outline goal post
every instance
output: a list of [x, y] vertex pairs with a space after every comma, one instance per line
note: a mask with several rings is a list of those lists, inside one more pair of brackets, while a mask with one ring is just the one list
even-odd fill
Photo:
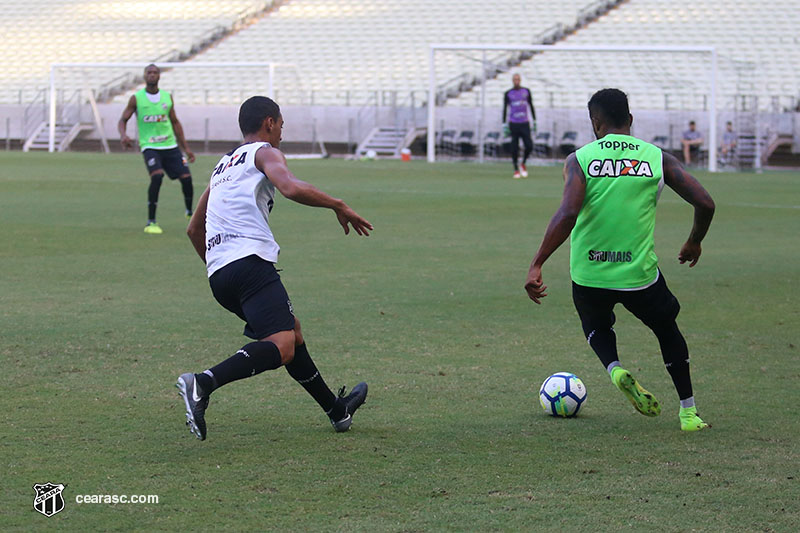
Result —
[[[149, 62], [55, 63], [50, 66], [49, 78], [47, 124], [48, 152], [56, 151], [56, 124], [76, 122], [86, 122], [86, 110], [91, 106], [95, 124], [103, 141], [105, 141], [96, 111], [96, 99], [117, 102], [134, 88], [143, 84], [142, 72], [147, 65], [154, 64], [162, 71], [160, 84], [177, 96], [181, 105], [201, 106], [239, 105], [242, 98], [252, 95], [253, 86], [259, 87], [262, 94], [275, 99], [281, 87], [292, 87], [291, 91], [281, 91], [281, 95], [291, 100], [292, 104], [303, 103], [310, 93], [304, 89], [303, 81], [295, 66], [291, 64], [263, 61], [227, 62], [205, 62], [201, 61], [169, 62]], [[213, 79], [219, 76], [240, 78], [252, 82], [234, 90], [214, 87]], [[326, 156], [324, 144], [315, 131], [310, 143], [312, 150], [319, 149], [318, 157]], [[307, 153], [301, 156], [312, 157], [316, 154]], [[206, 141], [209, 134], [206, 130]]]
[[[582, 66], [573, 66], [577, 79], [564, 79], [564, 72], [545, 72], [538, 81], [550, 84], [553, 93], [583, 90], [588, 95], [611, 84], [592, 77], [592, 57], [599, 53], [618, 54], [620, 62], [619, 79], [624, 82], [626, 78], [623, 61], [627, 57], [636, 57], [639, 66], [644, 63], [642, 78], [664, 78], [656, 81], [671, 87], [664, 90], [664, 102], [669, 101], [668, 91], [692, 90], [696, 94], [702, 95], [702, 104], [686, 103], [684, 108], [671, 110], [682, 112], [685, 117], [703, 114], [708, 122], [707, 150], [709, 171], [717, 172], [718, 62], [716, 49], [711, 46], [626, 46], [499, 44], [430, 44], [429, 53], [429, 72], [427, 118], [427, 161], [434, 162], [437, 158], [437, 143], [441, 149], [443, 134], [453, 135], [453, 130], [437, 131], [437, 111], [452, 104], [459, 105], [458, 99], [469, 93], [474, 95], [472, 120], [476, 123], [477, 138], [473, 144], [477, 146], [477, 159], [483, 162], [485, 153], [484, 144], [486, 133], [487, 85], [491, 84], [497, 94], [497, 77], [529, 66], [534, 67], [543, 57], [552, 58], [554, 51], [565, 57], [581, 57]], [[667, 65], [657, 64], [657, 58], [669, 55], [676, 57], [702, 56], [703, 62], [696, 78], [690, 78]], [[472, 76], [463, 75], [454, 79], [440, 57], [446, 53], [460, 55], [462, 64], [468, 60], [480, 65], [479, 69], [471, 68]], [[457, 89], [448, 93], [448, 87], [438, 79], [449, 74]], [[582, 107], [584, 114], [588, 97], [582, 99], [582, 106], [570, 105], [572, 112]], [[537, 100], [540, 96], [532, 89], [537, 115], [541, 108]], [[635, 117], [643, 110], [631, 104], [631, 112]], [[488, 58], [489, 54], [499, 55], [504, 53], [517, 53], [492, 59]], [[628, 96], [634, 101], [638, 96], [631, 92]], [[662, 112], [670, 107], [665, 102]], [[621, 83], [619, 88], [625, 90], [625, 84]]]

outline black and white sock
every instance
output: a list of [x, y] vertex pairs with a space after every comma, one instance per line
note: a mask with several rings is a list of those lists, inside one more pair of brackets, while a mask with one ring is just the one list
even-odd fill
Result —
[[151, 182], [148, 189], [148, 222], [155, 222], [156, 218], [156, 210], [159, 196], [159, 192], [163, 181], [163, 173], [158, 173], [151, 176]]
[[690, 372], [688, 347], [675, 321], [667, 325], [653, 330], [659, 342], [664, 362], [667, 370], [671, 377], [680, 400], [687, 400], [693, 396]]
[[206, 395], [228, 383], [256, 375], [267, 370], [275, 369], [281, 366], [281, 358], [279, 350], [275, 344], [269, 341], [258, 341], [249, 343], [229, 358], [200, 374], [195, 375], [198, 384]]
[[192, 213], [193, 195], [193, 185], [191, 176], [180, 179], [182, 190], [184, 197], [186, 211], [187, 215]]
[[309, 354], [305, 342], [304, 344], [295, 347], [295, 354], [292, 362], [286, 365], [286, 369], [290, 375], [294, 379], [312, 396], [331, 419], [339, 421], [345, 416], [345, 407], [343, 402], [338, 399], [326, 384]]
[[611, 369], [609, 368], [613, 363], [618, 362], [618, 355], [616, 339], [616, 335], [613, 327], [602, 329], [597, 329], [587, 333], [587, 341], [598, 357], [609, 372]]

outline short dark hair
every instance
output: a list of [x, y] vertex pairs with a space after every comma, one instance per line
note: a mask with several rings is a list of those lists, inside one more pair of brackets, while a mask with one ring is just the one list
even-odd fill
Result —
[[153, 63], [149, 63], [144, 69], [145, 73], [149, 68], [153, 67], [160, 72], [160, 68], [155, 64]]
[[630, 114], [627, 95], [621, 90], [614, 88], [605, 88], [594, 93], [588, 103], [588, 108], [591, 116], [596, 116], [596, 113], [601, 113], [607, 122], [614, 127], [622, 127], [627, 125]]
[[696, 125], [695, 121], [694, 120], [690, 120], [689, 123], [689, 125]]
[[263, 122], [267, 117], [271, 117], [277, 121], [280, 116], [280, 109], [277, 103], [268, 97], [260, 96], [253, 96], [245, 101], [240, 107], [238, 120], [241, 132], [245, 135], [258, 132]]

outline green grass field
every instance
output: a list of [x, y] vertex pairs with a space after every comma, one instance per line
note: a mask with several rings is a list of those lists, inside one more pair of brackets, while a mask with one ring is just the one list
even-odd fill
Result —
[[[566, 245], [544, 267], [550, 295], [540, 308], [528, 300], [522, 288], [529, 262], [561, 195], [560, 168], [535, 168], [529, 180], [510, 180], [509, 165], [325, 161], [292, 162], [295, 174], [344, 199], [376, 226], [369, 239], [343, 236], [332, 213], [277, 200], [272, 225], [283, 250], [280, 267], [313, 356], [331, 388], [367, 380], [371, 391], [349, 434], [335, 434], [314, 401], [281, 369], [230, 385], [214, 394], [208, 411], [209, 439], [200, 443], [185, 429], [183, 407], [173, 385], [180, 372], [205, 370], [246, 343], [240, 322], [213, 301], [202, 265], [186, 237], [180, 189], [174, 182], [163, 185], [158, 212], [164, 236], [143, 235], [147, 178], [139, 155], [39, 154], [0, 154], [0, 360], [3, 365], [1, 451], [0, 529], [7, 531], [554, 531], [797, 531], [800, 527], [799, 312], [800, 175], [792, 173], [698, 175], [717, 201], [717, 212], [699, 264], [692, 270], [677, 264], [676, 254], [691, 228], [691, 209], [669, 190], [662, 195], [655, 240], [663, 271], [683, 307], [679, 322], [690, 346], [698, 410], [714, 428], [694, 435], [678, 431], [677, 399], [651, 333], [620, 307], [617, 326], [622, 361], [666, 406], [660, 418], [638, 416], [612, 384], [583, 338], [570, 296]], [[580, 375], [590, 394], [580, 417], [566, 421], [547, 417], [538, 405], [537, 388], [548, 374], [566, 370]], [[33, 483], [65, 483], [66, 509], [49, 519], [33, 510]], [[157, 494], [159, 504], [77, 505], [75, 496], [94, 494]], [[193, 167], [198, 195], [217, 158], [203, 157]]]

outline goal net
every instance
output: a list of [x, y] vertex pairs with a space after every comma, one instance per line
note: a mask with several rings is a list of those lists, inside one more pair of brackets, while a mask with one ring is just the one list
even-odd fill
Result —
[[[198, 152], [217, 152], [220, 148], [241, 141], [237, 118], [239, 105], [250, 96], [259, 95], [271, 97], [283, 107], [293, 106], [293, 115], [285, 132], [282, 147], [298, 157], [326, 157], [327, 153], [310, 108], [312, 93], [304, 88], [303, 79], [294, 65], [268, 62], [189, 62], [155, 62], [161, 70], [159, 88], [170, 92], [175, 101], [177, 115], [181, 122], [187, 141]], [[134, 92], [144, 87], [143, 73], [146, 63], [72, 63], [51, 65], [48, 112], [42, 125], [46, 130], [49, 151], [60, 151], [69, 147], [68, 132], [85, 131], [83, 136], [99, 142], [105, 151], [109, 151], [109, 143], [118, 141], [116, 125], [122, 109]], [[136, 119], [128, 122], [128, 135], [135, 139]]]
[[522, 85], [530, 89], [536, 114], [531, 164], [544, 164], [560, 161], [570, 152], [594, 139], [586, 104], [592, 94], [601, 88], [614, 87], [626, 92], [634, 119], [632, 134], [682, 157], [682, 136], [693, 120], [704, 142], [691, 150], [692, 164], [716, 171], [718, 134], [724, 127], [724, 118], [717, 113], [717, 55], [712, 47], [614, 47], [547, 45], [461, 45], [433, 44], [430, 49], [430, 72], [428, 94], [428, 121], [427, 153], [429, 162], [438, 159], [497, 160], [509, 158], [510, 138], [503, 123], [503, 100], [505, 91], [512, 87], [512, 74], [520, 74]]

